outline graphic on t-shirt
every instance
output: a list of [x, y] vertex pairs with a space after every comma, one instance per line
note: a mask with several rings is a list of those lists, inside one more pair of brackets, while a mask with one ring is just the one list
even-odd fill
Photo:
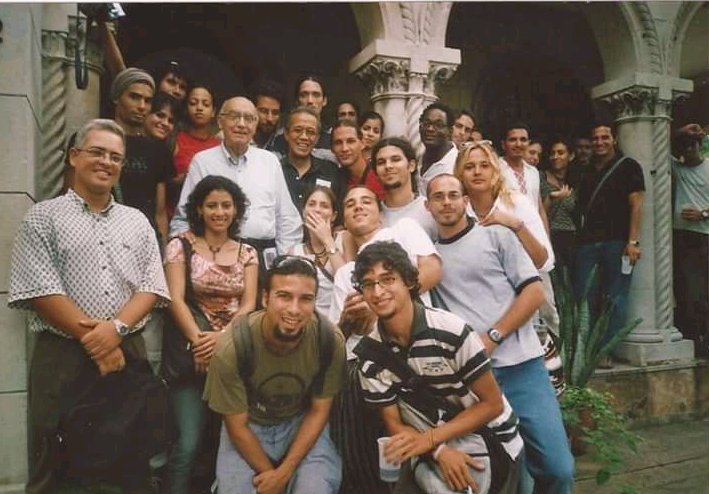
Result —
[[256, 407], [264, 412], [278, 416], [288, 412], [300, 404], [306, 395], [306, 387], [304, 381], [297, 375], [287, 372], [281, 372], [273, 375], [259, 385], [256, 391]]

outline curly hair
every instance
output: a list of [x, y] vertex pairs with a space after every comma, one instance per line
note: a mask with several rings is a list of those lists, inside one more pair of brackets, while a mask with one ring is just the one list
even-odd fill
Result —
[[505, 204], [512, 206], [512, 198], [503, 176], [499, 159], [491, 144], [485, 141], [471, 142], [464, 143], [460, 150], [456, 161], [453, 174], [465, 185], [463, 174], [465, 164], [469, 161], [471, 152], [476, 149], [480, 149], [485, 154], [493, 169], [492, 180], [492, 190], [493, 198], [500, 197]]
[[235, 210], [235, 214], [228, 230], [228, 236], [233, 239], [237, 239], [240, 226], [248, 207], [248, 201], [245, 195], [239, 186], [233, 181], [222, 176], [210, 175], [202, 179], [195, 187], [189, 196], [186, 206], [186, 214], [190, 229], [195, 235], [202, 236], [205, 232], [205, 225], [204, 220], [197, 209], [203, 205], [205, 200], [210, 193], [216, 190], [228, 192], [232, 198]]
[[412, 299], [418, 300], [420, 285], [418, 280], [419, 272], [416, 266], [412, 264], [407, 253], [400, 244], [394, 241], [379, 241], [371, 244], [364, 248], [357, 256], [351, 280], [355, 287], [360, 286], [363, 281], [366, 274], [373, 269], [376, 264], [381, 263], [384, 269], [398, 273], [409, 290]]

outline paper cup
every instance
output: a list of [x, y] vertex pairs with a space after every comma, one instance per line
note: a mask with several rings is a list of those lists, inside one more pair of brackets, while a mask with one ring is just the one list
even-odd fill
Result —
[[385, 482], [393, 483], [398, 481], [400, 472], [400, 465], [388, 462], [384, 455], [384, 448], [391, 438], [387, 437], [381, 437], [377, 439], [378, 447], [380, 479]]

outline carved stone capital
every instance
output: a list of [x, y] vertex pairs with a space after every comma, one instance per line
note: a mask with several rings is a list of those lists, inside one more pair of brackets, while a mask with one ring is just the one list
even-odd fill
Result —
[[42, 33], [42, 58], [62, 59], [62, 60], [66, 59], [67, 43], [67, 33], [62, 31], [53, 31], [43, 30]]
[[377, 56], [358, 70], [355, 75], [367, 85], [370, 90], [373, 97], [388, 93], [404, 93], [408, 91], [409, 81], [409, 74], [410, 60], [402, 58]]
[[99, 73], [103, 71], [103, 56], [100, 45], [98, 33], [96, 29], [92, 29], [89, 35], [88, 43], [86, 38], [87, 34], [87, 29], [86, 18], [81, 15], [78, 19], [78, 24], [76, 16], [69, 16], [69, 32], [67, 37], [66, 50], [67, 57], [73, 62], [77, 48], [80, 52], [81, 58], [85, 60], [88, 67], [92, 70]]
[[655, 106], [657, 101], [658, 89], [651, 87], [634, 86], [605, 96], [599, 100], [609, 105], [613, 114], [616, 119], [621, 119], [644, 116], [651, 116], [655, 114]]
[[430, 95], [437, 95], [436, 89], [438, 85], [446, 82], [454, 75], [458, 67], [458, 64], [431, 62], [429, 66], [429, 70], [424, 87], [425, 92]]

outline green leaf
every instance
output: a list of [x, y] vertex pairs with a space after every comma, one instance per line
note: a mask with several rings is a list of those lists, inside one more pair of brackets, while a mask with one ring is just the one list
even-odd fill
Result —
[[597, 472], [596, 477], [596, 484], [598, 485], [602, 485], [609, 481], [610, 477], [611, 477], [611, 473], [608, 469], [602, 468]]

